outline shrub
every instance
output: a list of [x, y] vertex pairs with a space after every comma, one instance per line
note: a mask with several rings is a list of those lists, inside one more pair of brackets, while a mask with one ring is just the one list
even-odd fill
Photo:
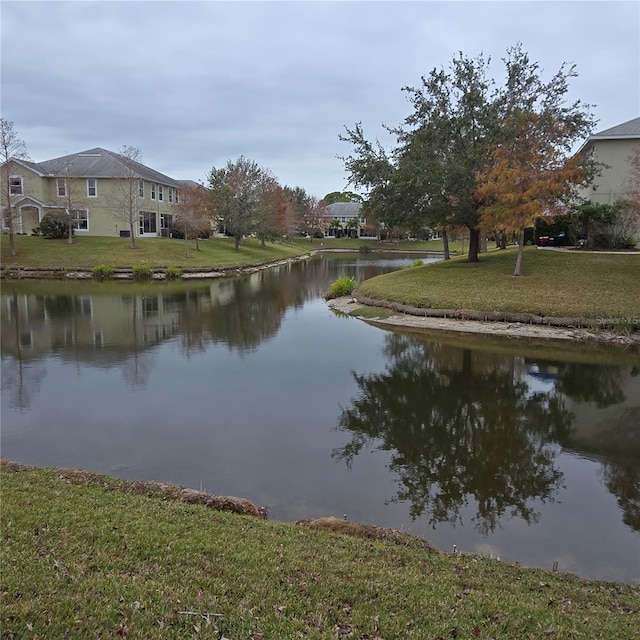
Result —
[[417, 259], [413, 262], [412, 267], [419, 267], [424, 265], [424, 264], [423, 260], [419, 259]]
[[93, 267], [92, 272], [93, 278], [97, 280], [104, 280], [110, 278], [114, 272], [114, 268], [109, 266], [103, 265], [97, 265]]
[[39, 226], [40, 233], [46, 238], [53, 239], [60, 239], [68, 237], [69, 230], [69, 226], [67, 222], [50, 214], [46, 214], [41, 220]]
[[177, 279], [181, 277], [182, 271], [179, 267], [167, 267], [166, 272], [165, 270], [165, 275], [167, 279]]
[[358, 249], [358, 252], [362, 254], [366, 254], [371, 252], [371, 247], [367, 245], [360, 245]]
[[153, 275], [153, 271], [151, 267], [140, 265], [133, 267], [133, 280], [144, 280], [151, 279]]
[[334, 282], [324, 296], [327, 300], [350, 295], [354, 290], [356, 285], [354, 277], [343, 276]]

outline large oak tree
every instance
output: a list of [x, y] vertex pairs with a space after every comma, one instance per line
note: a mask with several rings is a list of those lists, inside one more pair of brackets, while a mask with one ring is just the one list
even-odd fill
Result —
[[[434, 69], [422, 78], [419, 87], [404, 87], [413, 110], [397, 128], [384, 127], [396, 138], [395, 146], [389, 151], [378, 142], [369, 142], [360, 123], [339, 138], [353, 145], [353, 154], [343, 158], [351, 183], [367, 190], [367, 211], [386, 224], [403, 226], [408, 229], [435, 228], [444, 231], [466, 226], [470, 236], [469, 262], [477, 262], [482, 226], [503, 231], [521, 231], [546, 211], [554, 212], [569, 204], [575, 187], [588, 181], [594, 168], [571, 154], [572, 145], [591, 134], [594, 122], [588, 107], [579, 102], [566, 105], [569, 79], [576, 75], [574, 67], [562, 66], [549, 82], [542, 81], [539, 65], [531, 61], [518, 45], [508, 50], [505, 83], [499, 88], [489, 77], [489, 61], [481, 56], [473, 59], [461, 54], [453, 58], [448, 69]], [[520, 273], [521, 254], [515, 272]]]

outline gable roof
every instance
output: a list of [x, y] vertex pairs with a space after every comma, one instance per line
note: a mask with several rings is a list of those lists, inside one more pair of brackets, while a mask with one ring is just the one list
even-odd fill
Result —
[[14, 158], [10, 158], [7, 163], [12, 163], [20, 166], [36, 173], [41, 176], [46, 176], [47, 174], [46, 170], [38, 163], [27, 160]]
[[131, 161], [121, 155], [102, 148], [96, 148], [37, 163], [45, 175], [63, 177], [67, 176], [81, 178], [101, 178], [128, 177], [127, 168], [129, 164], [133, 167], [135, 175], [139, 178], [169, 186], [178, 187], [177, 181], [143, 164]]

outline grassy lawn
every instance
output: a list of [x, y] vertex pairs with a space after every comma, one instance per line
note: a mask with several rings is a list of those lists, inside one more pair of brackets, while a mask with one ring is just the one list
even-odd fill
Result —
[[[264, 249], [256, 239], [247, 239], [239, 250], [235, 250], [233, 238], [213, 238], [201, 241], [201, 251], [197, 253], [193, 242], [189, 243], [190, 258], [185, 258], [184, 241], [167, 238], [142, 238], [136, 240], [137, 249], [132, 250], [128, 239], [101, 237], [75, 237], [72, 246], [65, 240], [47, 240], [41, 237], [19, 236], [15, 237], [16, 257], [10, 257], [8, 249], [8, 236], [2, 235], [0, 243], [2, 267], [42, 267], [91, 268], [96, 265], [105, 265], [116, 268], [130, 268], [135, 266], [197, 268], [232, 268], [272, 261], [320, 249], [349, 249], [355, 251], [365, 246], [375, 250], [393, 251], [397, 250], [442, 251], [442, 241], [418, 242], [403, 242], [398, 244], [380, 243], [374, 240], [335, 239], [313, 240], [298, 238], [287, 241], [266, 244]], [[458, 243], [458, 252], [463, 246]]]
[[15, 240], [16, 256], [11, 258], [8, 249], [8, 237], [3, 235], [1, 239], [2, 266], [88, 268], [101, 264], [117, 268], [124, 268], [136, 266], [163, 267], [171, 266], [182, 267], [231, 268], [271, 261], [292, 256], [305, 252], [298, 245], [279, 243], [268, 243], [263, 249], [258, 240], [248, 239], [239, 250], [235, 250], [233, 239], [221, 238], [203, 240], [200, 244], [201, 251], [197, 252], [192, 241], [189, 246], [190, 258], [185, 258], [184, 241], [168, 238], [146, 238], [136, 239], [137, 249], [132, 250], [128, 239], [100, 237], [75, 238], [73, 244], [69, 245], [66, 240], [48, 240], [40, 237], [17, 236]]
[[448, 309], [470, 309], [482, 311], [501, 311], [563, 317], [635, 319], [636, 324], [640, 322], [640, 254], [615, 255], [548, 251], [529, 247], [524, 250], [524, 277], [512, 278], [516, 255], [515, 248], [482, 255], [480, 263], [468, 264], [464, 258], [398, 271], [368, 280], [358, 285], [358, 293], [372, 298], [404, 303], [412, 306]]
[[109, 490], [95, 484], [71, 484], [51, 469], [11, 472], [2, 470], [2, 638], [225, 638], [229, 640], [307, 638], [391, 639], [396, 638], [492, 638], [496, 640], [519, 638], [635, 638], [640, 610], [640, 586], [594, 582], [463, 554], [449, 555], [426, 549], [417, 541], [366, 540], [290, 524], [213, 511], [202, 506]]

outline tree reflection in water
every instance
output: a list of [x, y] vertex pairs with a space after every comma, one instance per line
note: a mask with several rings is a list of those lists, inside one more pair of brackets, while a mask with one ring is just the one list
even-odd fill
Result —
[[400, 487], [393, 500], [409, 501], [413, 519], [427, 513], [431, 525], [447, 521], [453, 523], [460, 517], [461, 508], [473, 500], [477, 506], [475, 525], [482, 533], [493, 531], [503, 517], [517, 516], [530, 523], [538, 518], [532, 503], [552, 500], [562, 481], [562, 474], [554, 464], [558, 449], [552, 443], [567, 436], [572, 420], [559, 394], [533, 390], [527, 382], [526, 366], [522, 358], [480, 352], [434, 343], [421, 343], [406, 336], [389, 334], [384, 349], [390, 361], [385, 372], [366, 375], [353, 374], [360, 393], [340, 415], [338, 428], [351, 433], [352, 440], [332, 454], [349, 465], [365, 446], [374, 446], [391, 453], [389, 468], [398, 475]]

